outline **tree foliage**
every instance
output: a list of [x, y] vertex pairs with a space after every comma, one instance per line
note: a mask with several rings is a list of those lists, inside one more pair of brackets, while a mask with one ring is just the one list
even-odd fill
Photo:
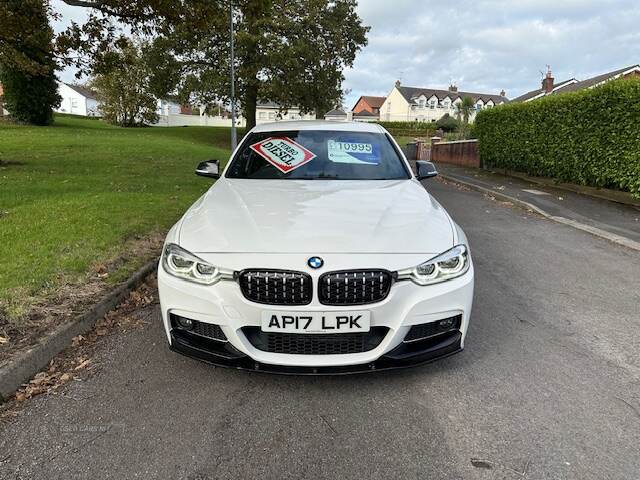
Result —
[[3, 0], [0, 4], [0, 82], [3, 86], [4, 94], [4, 106], [17, 121], [42, 125], [50, 124], [53, 120], [53, 109], [60, 104], [55, 75], [57, 67], [53, 46], [53, 32], [48, 23], [48, 17], [50, 13], [48, 2], [41, 0]]
[[436, 121], [436, 127], [446, 132], [454, 132], [459, 126], [459, 122], [453, 117], [449, 113], [445, 113], [441, 118]]
[[125, 127], [129, 127], [158, 122], [157, 101], [151, 91], [151, 77], [149, 67], [145, 60], [144, 53], [145, 43], [132, 41], [117, 50], [109, 52], [111, 59], [119, 65], [105, 73], [100, 73], [93, 78], [89, 85], [97, 92], [97, 97], [101, 104], [100, 109], [104, 119], [110, 123]]
[[[353, 64], [356, 54], [366, 43], [367, 27], [363, 26], [355, 10], [356, 0], [234, 0], [237, 93], [249, 128], [254, 124], [257, 100], [271, 100], [282, 104], [284, 109], [296, 105], [306, 112], [314, 110], [320, 116], [338, 103], [341, 96], [342, 71]], [[208, 106], [229, 100], [230, 86], [229, 74], [230, 66], [229, 0], [181, 0], [175, 3], [164, 0], [143, 0], [136, 2], [120, 0], [63, 0], [69, 4], [93, 7], [95, 11], [84, 26], [74, 25], [60, 38], [59, 45], [62, 51], [79, 53], [67, 56], [77, 63], [93, 69], [108, 69], [114, 64], [103, 53], [108, 46], [122, 41], [108, 20], [116, 17], [136, 31], [154, 35], [154, 41], [149, 56], [157, 74], [151, 83], [156, 94], [162, 95], [175, 90], [183, 100]]]
[[466, 95], [462, 100], [462, 101], [456, 104], [456, 113], [458, 120], [462, 122], [465, 126], [469, 124], [469, 120], [472, 113], [475, 108], [475, 104], [473, 98]]
[[640, 198], [640, 80], [625, 79], [610, 82], [598, 88], [572, 93], [548, 96], [528, 103], [513, 103], [480, 112], [475, 120], [475, 129], [479, 142], [480, 155], [483, 165], [524, 172], [531, 175], [553, 177], [564, 181], [597, 187], [616, 188], [629, 191]]

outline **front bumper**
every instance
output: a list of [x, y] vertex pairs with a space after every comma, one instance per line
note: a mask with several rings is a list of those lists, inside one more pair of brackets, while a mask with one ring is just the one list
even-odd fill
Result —
[[[196, 285], [171, 276], [160, 267], [158, 273], [158, 284], [162, 314], [168, 341], [172, 350], [220, 366], [287, 374], [334, 374], [376, 371], [417, 365], [450, 355], [463, 349], [472, 304], [473, 290], [473, 264], [463, 277], [438, 284], [422, 287], [408, 281], [396, 282], [387, 297], [383, 301], [373, 304], [348, 307], [332, 307], [320, 304], [315, 296], [310, 305], [290, 307], [256, 304], [244, 298], [237, 282], [223, 281], [211, 286]], [[369, 310], [371, 314], [371, 327], [385, 327], [388, 331], [383, 340], [372, 350], [350, 354], [308, 355], [273, 353], [255, 348], [243, 332], [244, 327], [260, 327], [262, 310], [297, 311], [345, 311], [350, 310]], [[394, 271], [416, 263], [425, 257], [409, 258], [403, 255], [381, 255], [377, 258], [367, 255], [326, 255], [324, 272], [335, 266], [341, 267], [334, 269], [366, 268], [372, 265]], [[460, 329], [427, 340], [409, 344], [402, 342], [412, 326], [435, 322], [453, 316], [461, 316]], [[245, 267], [257, 265], [265, 268], [306, 264], [307, 255], [287, 255], [286, 259], [277, 255], [252, 258], [244, 253], [236, 262], [228, 253], [224, 259], [232, 262], [224, 267], [239, 270]], [[172, 327], [171, 315], [180, 316], [208, 324], [219, 325], [228, 342], [224, 343], [209, 340]], [[321, 273], [308, 269], [315, 286]], [[215, 264], [217, 259], [199, 255]]]
[[462, 350], [462, 333], [458, 331], [436, 338], [430, 341], [402, 344], [376, 360], [365, 364], [360, 364], [341, 366], [307, 367], [299, 366], [267, 364], [258, 362], [234, 348], [231, 344], [209, 340], [186, 333], [179, 330], [172, 330], [171, 335], [171, 350], [196, 359], [218, 366], [269, 373], [304, 375], [340, 375], [389, 370], [417, 366], [458, 353]]

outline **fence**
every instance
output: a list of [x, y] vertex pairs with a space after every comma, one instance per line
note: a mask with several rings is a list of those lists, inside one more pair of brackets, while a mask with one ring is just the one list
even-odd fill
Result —
[[[205, 115], [168, 114], [170, 115], [160, 115], [158, 122], [153, 126], [161, 126], [165, 127], [170, 126], [206, 126], [231, 127], [231, 118], [214, 117]], [[238, 118], [236, 125], [239, 127], [244, 127], [245, 123], [243, 118]]]
[[408, 144], [403, 147], [403, 151], [405, 155], [408, 160], [424, 160], [429, 161], [431, 158], [431, 152], [429, 144], [425, 142], [413, 142]]
[[481, 168], [481, 164], [478, 149], [478, 142], [475, 140], [466, 140], [446, 142], [439, 142], [431, 144], [431, 161], [469, 167]]

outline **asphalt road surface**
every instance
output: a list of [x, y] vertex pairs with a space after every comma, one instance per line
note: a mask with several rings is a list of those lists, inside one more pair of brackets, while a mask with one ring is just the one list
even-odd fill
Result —
[[70, 384], [58, 394], [31, 399], [18, 417], [0, 427], [0, 479], [24, 478], [321, 479], [621, 479], [640, 480], [640, 254], [512, 207], [432, 180], [425, 183], [465, 230], [470, 239], [476, 268], [476, 298], [465, 352], [429, 365], [404, 371], [341, 377], [284, 377], [214, 368], [168, 351], [156, 305], [139, 312], [151, 322], [146, 327], [113, 336], [99, 346], [94, 361], [100, 368], [84, 381]]

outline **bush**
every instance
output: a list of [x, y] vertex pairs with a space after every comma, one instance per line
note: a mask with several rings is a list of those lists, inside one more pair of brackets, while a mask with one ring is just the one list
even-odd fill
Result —
[[453, 117], [447, 113], [441, 117], [436, 123], [436, 127], [446, 132], [452, 132], [456, 130], [459, 126], [459, 122]]
[[4, 89], [4, 107], [15, 121], [39, 125], [50, 125], [53, 121], [53, 108], [60, 104], [60, 97], [57, 92], [58, 88], [53, 72], [49, 75], [37, 75], [33, 76], [16, 70], [3, 69], [0, 73], [0, 81]]
[[630, 192], [640, 198], [640, 80], [625, 79], [610, 82], [594, 89], [547, 97], [527, 103], [515, 103], [481, 111], [475, 120], [475, 133], [479, 141], [480, 158], [484, 166], [495, 167], [524, 172], [531, 175], [553, 177], [564, 181], [597, 187], [616, 188]]

